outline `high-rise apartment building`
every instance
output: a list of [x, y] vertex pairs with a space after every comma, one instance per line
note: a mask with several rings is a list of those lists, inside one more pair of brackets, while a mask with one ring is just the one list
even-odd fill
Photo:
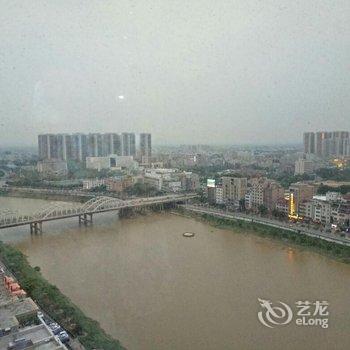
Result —
[[51, 134], [48, 134], [44, 135], [39, 135], [38, 137], [39, 155], [40, 159], [54, 159], [58, 158], [57, 140], [56, 135]]
[[140, 136], [140, 154], [141, 162], [144, 163], [149, 163], [152, 153], [151, 134], [149, 133], [141, 133]]
[[83, 161], [86, 159], [87, 153], [87, 135], [79, 133], [75, 133], [77, 134], [70, 135], [70, 145], [66, 148], [70, 150], [68, 154], [69, 154], [69, 159], [72, 159], [78, 161]]
[[[115, 133], [106, 133], [102, 134], [98, 133], [85, 134], [79, 133], [73, 134], [46, 134], [38, 135], [38, 150], [40, 160], [49, 159], [74, 160], [79, 161], [85, 161], [86, 157], [96, 157], [107, 156], [111, 154], [118, 155], [136, 156], [136, 138], [134, 133], [123, 133], [122, 135]], [[151, 134], [141, 134], [140, 137], [141, 153], [148, 157], [151, 155]]]
[[303, 136], [304, 149], [304, 153], [313, 154], [315, 153], [315, 134], [312, 132], [305, 132]]
[[329, 144], [329, 140], [331, 136], [331, 133], [329, 132], [317, 132], [315, 135], [315, 154], [319, 156], [326, 156], [327, 152], [328, 154]]
[[56, 140], [57, 154], [57, 158], [60, 159], [61, 159], [66, 161], [69, 157], [69, 152], [70, 139], [70, 135], [64, 134], [58, 134], [60, 135], [56, 135]]
[[49, 152], [49, 148], [48, 135], [38, 135], [38, 153], [39, 159], [50, 159]]
[[119, 134], [113, 133], [107, 133], [102, 135], [102, 156], [106, 156], [112, 154], [121, 155], [121, 139]]
[[350, 133], [346, 131], [334, 131], [332, 132], [322, 131], [320, 132], [307, 132], [303, 134], [304, 152], [307, 154], [314, 154], [320, 157], [343, 156], [350, 156]]
[[95, 157], [102, 156], [102, 135], [98, 133], [87, 134], [87, 155], [90, 157]]
[[136, 152], [136, 141], [135, 134], [133, 133], [122, 133], [121, 136], [121, 152], [123, 156], [135, 156]]

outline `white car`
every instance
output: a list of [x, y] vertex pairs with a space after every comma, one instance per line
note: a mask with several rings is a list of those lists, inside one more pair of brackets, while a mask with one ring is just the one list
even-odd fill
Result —
[[62, 343], [66, 343], [65, 342], [69, 341], [69, 336], [67, 332], [65, 331], [61, 331], [58, 335], [59, 338]]

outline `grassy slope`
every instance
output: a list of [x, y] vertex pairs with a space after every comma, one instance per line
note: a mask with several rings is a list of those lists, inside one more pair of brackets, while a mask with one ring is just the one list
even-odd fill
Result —
[[115, 340], [103, 331], [97, 322], [85, 316], [83, 312], [66, 297], [61, 293], [57, 287], [52, 285], [44, 279], [38, 269], [30, 267], [26, 257], [17, 249], [0, 241], [0, 258], [13, 273], [16, 277], [22, 287], [35, 302], [53, 318], [81, 342], [87, 350], [93, 349], [114, 350], [124, 349], [118, 340]]

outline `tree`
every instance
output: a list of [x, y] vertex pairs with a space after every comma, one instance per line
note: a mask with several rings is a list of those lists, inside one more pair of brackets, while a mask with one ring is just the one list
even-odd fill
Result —
[[239, 207], [240, 211], [245, 211], [245, 198], [243, 198], [239, 200]]
[[258, 210], [261, 215], [266, 215], [268, 211], [267, 207], [265, 205], [261, 204], [260, 206], [259, 204]]
[[106, 192], [107, 188], [107, 186], [105, 185], [101, 185], [97, 186], [91, 189], [92, 192]]
[[130, 195], [143, 196], [147, 195], [148, 196], [154, 196], [159, 194], [159, 192], [156, 187], [153, 186], [146, 183], [137, 183], [132, 186], [126, 189], [126, 193]]
[[275, 209], [272, 210], [272, 215], [277, 218], [281, 218], [285, 217], [285, 213], [280, 211], [275, 208]]

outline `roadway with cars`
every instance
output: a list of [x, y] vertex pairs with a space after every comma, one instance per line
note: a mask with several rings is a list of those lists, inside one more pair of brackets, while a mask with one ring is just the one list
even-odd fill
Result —
[[51, 333], [57, 338], [58, 338], [65, 348], [71, 350], [80, 350], [84, 349], [84, 348], [77, 339], [75, 339], [69, 336], [68, 332], [61, 326], [57, 323], [49, 316], [45, 313], [41, 311], [39, 311], [37, 316], [41, 322], [49, 331]]

